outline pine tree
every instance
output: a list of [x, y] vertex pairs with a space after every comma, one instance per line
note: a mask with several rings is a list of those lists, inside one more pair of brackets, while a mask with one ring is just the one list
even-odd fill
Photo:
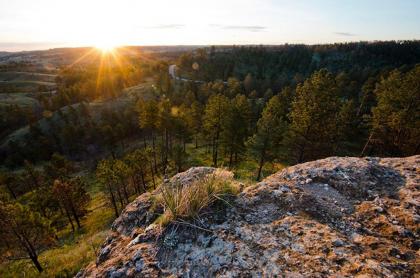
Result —
[[198, 101], [194, 101], [191, 106], [191, 107], [188, 111], [186, 119], [188, 126], [192, 132], [194, 137], [195, 147], [196, 148], [198, 148], [198, 139], [200, 134], [202, 130], [202, 116], [203, 108]]
[[360, 97], [359, 98], [359, 107], [357, 111], [357, 116], [359, 117], [365, 114], [371, 114], [371, 110], [375, 105], [376, 107], [376, 98], [375, 93], [374, 93], [377, 81], [376, 78], [371, 77], [363, 84]]
[[146, 192], [147, 188], [146, 180], [149, 167], [150, 159], [147, 154], [146, 149], [138, 149], [126, 155], [124, 160], [130, 169], [131, 171], [131, 175], [133, 182], [135, 188], [136, 188], [138, 193]]
[[0, 170], [0, 187], [4, 187], [8, 191], [12, 198], [16, 200], [17, 198], [17, 192], [15, 187], [13, 183], [14, 183], [14, 176], [7, 172], [3, 170]]
[[280, 149], [280, 143], [286, 127], [286, 123], [284, 115], [281, 112], [281, 108], [282, 104], [278, 95], [272, 97], [264, 109], [262, 115], [257, 124], [257, 132], [249, 139], [248, 145], [252, 154], [258, 158], [259, 164], [257, 175], [257, 180], [260, 180], [263, 167], [266, 162], [278, 157], [278, 153]]
[[291, 123], [289, 127], [287, 136], [285, 141], [289, 149], [293, 161], [299, 163], [332, 155], [337, 148], [339, 140], [339, 116], [342, 105], [340, 100], [337, 86], [333, 75], [326, 70], [323, 69], [315, 73], [302, 84], [298, 85], [295, 97], [292, 103], [291, 111], [289, 115]]
[[162, 135], [162, 146], [163, 146], [161, 154], [162, 156], [162, 169], [164, 173], [168, 162], [169, 148], [170, 142], [171, 130], [173, 126], [173, 118], [171, 112], [172, 107], [169, 99], [165, 98], [159, 102], [158, 107], [159, 111], [158, 118], [157, 127], [160, 131]]
[[228, 110], [229, 104], [229, 99], [221, 94], [217, 94], [210, 97], [204, 111], [203, 124], [205, 129], [208, 136], [211, 141], [212, 149], [212, 154], [213, 166], [217, 168], [218, 162], [218, 155], [220, 139], [220, 135], [222, 131], [222, 126], [223, 118], [226, 114]]
[[113, 170], [113, 161], [111, 160], [103, 160], [98, 163], [96, 170], [96, 177], [101, 184], [105, 187], [108, 192], [110, 201], [111, 201], [111, 204], [114, 209], [115, 216], [118, 217], [119, 215], [119, 209], [117, 203], [117, 198], [116, 194], [117, 188], [116, 178], [115, 174]]
[[51, 157], [50, 161], [49, 162], [44, 168], [44, 170], [46, 174], [50, 180], [60, 179], [64, 179], [69, 178], [74, 169], [72, 162], [68, 160], [63, 156], [57, 153], [54, 153]]
[[418, 153], [420, 149], [420, 116], [420, 65], [417, 65], [414, 69], [404, 74], [397, 70], [393, 71], [387, 78], [382, 80], [377, 86], [375, 90], [377, 97], [378, 104], [372, 111], [372, 138], [373, 144], [380, 148], [381, 152], [386, 155], [401, 156], [413, 155]]
[[245, 78], [243, 82], [245, 90], [247, 94], [251, 93], [251, 92], [254, 88], [254, 79], [251, 73], [248, 73]]
[[81, 228], [80, 218], [86, 214], [86, 208], [90, 200], [90, 197], [85, 190], [85, 185], [79, 176], [78, 177], [62, 181], [60, 180], [54, 180], [53, 191], [55, 197], [65, 211], [74, 232], [74, 227], [71, 216], [73, 217], [77, 224], [78, 228]]
[[151, 100], [147, 101], [140, 100], [137, 104], [137, 108], [139, 113], [139, 124], [141, 128], [151, 133], [152, 145], [153, 155], [154, 169], [156, 173], [157, 171], [156, 148], [156, 144], [155, 140], [156, 140], [155, 134], [158, 128], [159, 118], [159, 109], [158, 104], [155, 100]]
[[2, 240], [0, 242], [0, 250], [4, 253], [8, 253], [18, 257], [26, 254], [31, 259], [37, 270], [41, 273], [43, 270], [38, 258], [39, 251], [47, 247], [50, 247], [54, 242], [54, 232], [50, 225], [49, 221], [42, 217], [39, 213], [33, 212], [28, 208], [18, 203], [10, 201], [4, 196], [0, 196], [0, 236]]
[[144, 159], [148, 162], [149, 162], [150, 170], [152, 178], [153, 185], [153, 189], [156, 189], [156, 183], [155, 178], [156, 172], [155, 172], [152, 164], [153, 162], [153, 157], [155, 153], [154, 152], [150, 147], [148, 147], [144, 149], [145, 153]]
[[117, 157], [116, 156], [115, 151], [117, 139], [117, 136], [116, 131], [111, 125], [107, 124], [103, 126], [102, 126], [100, 130], [102, 137], [103, 142], [107, 148], [110, 152], [113, 158]]
[[182, 145], [185, 152], [186, 148], [186, 144], [191, 141], [191, 138], [193, 131], [190, 124], [190, 109], [183, 104], [181, 106], [177, 107], [174, 111], [172, 119], [172, 130], [173, 136], [171, 136], [170, 145], [172, 151], [173, 139], [176, 139], [178, 143]]
[[177, 173], [182, 172], [183, 169], [187, 161], [188, 157], [188, 155], [181, 144], [177, 144], [173, 147], [172, 154], [172, 158], [174, 162]]
[[48, 219], [53, 220], [57, 213], [60, 208], [59, 204], [55, 198], [52, 191], [51, 183], [44, 183], [41, 187], [26, 193], [19, 198], [19, 201], [23, 203], [27, 206], [33, 211], [39, 212], [42, 216]]
[[251, 114], [251, 108], [249, 103], [247, 99], [244, 95], [238, 95], [233, 99], [232, 99], [222, 123], [222, 133], [221, 135], [223, 144], [228, 152], [229, 158], [229, 167], [231, 167], [234, 159], [236, 164], [238, 161], [238, 156], [244, 152], [245, 148], [245, 142], [248, 137], [249, 133]]
[[35, 168], [35, 167], [30, 161], [26, 160], [24, 162], [24, 178], [27, 183], [28, 183], [30, 188], [33, 189], [39, 188], [42, 184], [42, 180], [43, 178], [41, 172]]
[[227, 81], [227, 95], [229, 98], [233, 98], [237, 95], [241, 94], [241, 90], [242, 90], [240, 81], [238, 79], [234, 78], [229, 78]]
[[130, 170], [127, 164], [122, 160], [113, 160], [113, 169], [115, 177], [116, 175], [118, 185], [117, 189], [117, 193], [120, 194], [122, 193], [123, 198], [126, 204], [130, 203], [129, 202], [129, 198], [130, 194], [128, 190], [128, 186], [130, 173]]

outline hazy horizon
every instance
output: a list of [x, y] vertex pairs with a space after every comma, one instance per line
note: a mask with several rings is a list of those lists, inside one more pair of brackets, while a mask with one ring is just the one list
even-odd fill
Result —
[[417, 15], [420, 5], [420, 1], [380, 1], [376, 0], [364, 1], [359, 0], [355, 1], [309, 0], [295, 2], [283, 0], [279, 1], [265, 0], [225, 1], [217, 0], [206, 3], [189, 0], [183, 0], [167, 2], [163, 0], [131, 2], [127, 0], [117, 1], [59, 1], [45, 0], [41, 1], [17, 0], [12, 2], [0, 0], [0, 51], [38, 50], [58, 47], [140, 45], [144, 46], [157, 45], [231, 45], [257, 44], [274, 45], [289, 43], [294, 44], [316, 44], [387, 40], [414, 40], [420, 38], [420, 20]]
[[[211, 44], [165, 44], [157, 45], [153, 44], [147, 45], [123, 45], [117, 46], [114, 48], [135, 47], [198, 47], [209, 47], [213, 46], [217, 47], [244, 46], [257, 46], [274, 47], [278, 47], [286, 45], [305, 45], [309, 46], [322, 45], [343, 44], [362, 43], [390, 42], [395, 41], [413, 41], [411, 42], [418, 41], [419, 40], [415, 39], [411, 40], [392, 40], [358, 41], [330, 42], [324, 43], [288, 43], [288, 42], [276, 44]], [[0, 47], [0, 52], [18, 53], [19, 52], [44, 51], [52, 50], [57, 49], [67, 49], [90, 48], [95, 48], [95, 45], [88, 45], [70, 46], [58, 44], [43, 43], [25, 44], [16, 44], [16, 46], [12, 43], [6, 43], [3, 45], [7, 45], [10, 47], [23, 47], [16, 50], [3, 50], [2, 51]], [[1, 48], [2, 43], [0, 43]], [[41, 46], [45, 45], [45, 47]]]

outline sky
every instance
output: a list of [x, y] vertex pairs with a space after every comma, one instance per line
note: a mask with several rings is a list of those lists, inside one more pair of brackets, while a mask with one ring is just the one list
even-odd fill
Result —
[[63, 47], [92, 46], [107, 47], [125, 45], [178, 45], [267, 44], [302, 43], [310, 44], [357, 41], [420, 39], [420, 0], [206, 0], [27, 0], [0, 0], [0, 51], [15, 51]]

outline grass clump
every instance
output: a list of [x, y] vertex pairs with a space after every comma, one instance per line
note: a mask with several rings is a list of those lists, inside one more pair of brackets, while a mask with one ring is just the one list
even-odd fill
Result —
[[229, 200], [234, 196], [238, 194], [240, 190], [239, 186], [233, 180], [229, 172], [221, 170], [219, 170], [214, 173], [194, 182], [189, 185], [183, 186], [180, 184], [164, 184], [161, 186], [160, 193], [155, 200], [164, 208], [163, 214], [155, 221], [160, 225], [165, 226], [171, 223], [180, 221], [181, 222], [192, 220], [199, 220], [204, 211], [205, 211], [217, 203], [220, 204], [229, 205]]

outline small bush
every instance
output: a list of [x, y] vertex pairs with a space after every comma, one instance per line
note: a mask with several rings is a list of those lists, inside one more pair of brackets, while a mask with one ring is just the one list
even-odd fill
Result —
[[182, 186], [178, 184], [165, 184], [161, 186], [161, 191], [155, 200], [164, 207], [164, 213], [158, 218], [157, 222], [163, 226], [178, 220], [185, 220], [198, 219], [203, 210], [210, 207], [216, 203], [223, 203], [227, 205], [229, 197], [239, 193], [239, 188], [236, 183], [234, 183], [230, 175], [227, 175], [225, 171], [217, 171], [217, 172], [186, 186]]

